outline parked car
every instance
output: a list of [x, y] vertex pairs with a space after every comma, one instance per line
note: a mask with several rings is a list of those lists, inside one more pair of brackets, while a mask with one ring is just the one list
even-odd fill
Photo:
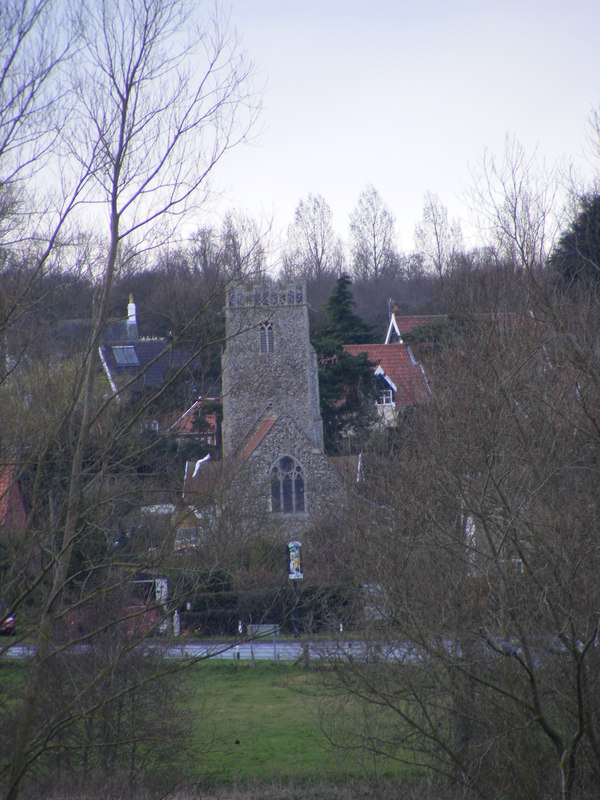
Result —
[[4, 618], [0, 624], [0, 635], [14, 635], [16, 630], [16, 620], [14, 615], [10, 614]]

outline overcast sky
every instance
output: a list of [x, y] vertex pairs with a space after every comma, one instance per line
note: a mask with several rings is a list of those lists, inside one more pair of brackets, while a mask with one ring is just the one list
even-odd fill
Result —
[[414, 227], [421, 217], [425, 191], [435, 192], [454, 218], [465, 214], [461, 199], [486, 150], [500, 154], [506, 135], [514, 136], [528, 151], [535, 149], [549, 162], [567, 156], [591, 175], [586, 121], [592, 109], [600, 106], [600, 0], [341, 0], [224, 0], [240, 39], [256, 66], [257, 82], [264, 84], [263, 111], [254, 142], [232, 152], [215, 175], [225, 193], [220, 208], [239, 208], [284, 230], [291, 221], [298, 202], [310, 193], [322, 195], [333, 211], [335, 229], [346, 239], [348, 218], [365, 186], [372, 183], [396, 218], [400, 250], [412, 249]]

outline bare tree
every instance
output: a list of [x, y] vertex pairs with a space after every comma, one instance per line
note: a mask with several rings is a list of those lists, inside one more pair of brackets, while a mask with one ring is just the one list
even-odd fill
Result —
[[283, 270], [286, 275], [300, 276], [310, 280], [318, 280], [324, 277], [338, 276], [343, 272], [344, 258], [341, 243], [333, 230], [331, 209], [322, 196], [309, 194], [306, 200], [301, 200], [295, 211], [293, 224], [289, 226]]
[[599, 774], [598, 729], [598, 618], [600, 552], [592, 532], [597, 527], [597, 427], [592, 410], [598, 403], [598, 372], [592, 354], [599, 327], [586, 306], [565, 310], [558, 304], [563, 326], [539, 321], [536, 314], [473, 316], [456, 323], [429, 375], [435, 390], [431, 405], [407, 420], [392, 439], [393, 451], [363, 458], [365, 505], [354, 507], [350, 523], [345, 526], [348, 580], [362, 586], [368, 625], [364, 652], [353, 658], [338, 652], [333, 662], [338, 680], [364, 707], [364, 721], [346, 741], [460, 782], [476, 797], [590, 797]]
[[422, 221], [415, 228], [415, 239], [418, 251], [427, 266], [441, 279], [452, 266], [456, 263], [458, 256], [463, 251], [462, 235], [459, 224], [455, 222], [449, 223], [447, 209], [443, 206], [437, 196], [429, 192], [425, 196]]
[[7, 353], [13, 343], [13, 361], [18, 361], [23, 350], [14, 341], [45, 304], [50, 304], [49, 285], [44, 283], [44, 276], [56, 266], [61, 252], [56, 245], [65, 241], [64, 228], [79, 188], [71, 184], [68, 194], [62, 194], [52, 180], [39, 180], [42, 173], [46, 175], [56, 161], [60, 147], [60, 123], [67, 116], [71, 103], [65, 90], [66, 70], [76, 48], [76, 37], [66, 23], [66, 5], [49, 0], [6, 0], [0, 16], [0, 248], [2, 287], [0, 305], [0, 328], [3, 346], [3, 377], [10, 365]]
[[[98, 346], [108, 314], [111, 292], [118, 269], [136, 254], [164, 240], [203, 201], [208, 176], [223, 154], [243, 137], [253, 115], [248, 87], [249, 70], [220, 18], [199, 28], [193, 4], [167, 0], [116, 2], [105, 0], [78, 5], [74, 22], [80, 40], [74, 67], [76, 105], [64, 125], [60, 166], [63, 183], [70, 186], [60, 219], [73, 212], [94, 228], [94, 246], [88, 266], [96, 281], [97, 291], [90, 334], [83, 356], [61, 373], [62, 401], [28, 457], [35, 475], [53, 475], [40, 467], [53, 448], [59, 447], [61, 469], [56, 471], [62, 503], [39, 545], [43, 552], [40, 572], [33, 581], [22, 581], [11, 600], [11, 608], [18, 611], [35, 592], [40, 611], [36, 624], [36, 642], [14, 736], [14, 744], [6, 770], [6, 797], [15, 800], [24, 777], [50, 740], [56, 720], [47, 719], [39, 729], [38, 710], [48, 667], [53, 663], [56, 638], [69, 588], [79, 570], [79, 552], [93, 575], [92, 596], [108, 594], [122, 579], [116, 571], [108, 587], [97, 581], [108, 559], [106, 547], [96, 562], [90, 532], [104, 530], [132, 485], [122, 477], [132, 456], [113, 454], [118, 435], [135, 430], [137, 414], [117, 425], [110, 424], [114, 411], [106, 387], [98, 384]], [[57, 234], [47, 240], [45, 252], [55, 251]]]
[[[70, 54], [72, 41], [61, 33], [63, 9], [53, 0], [8, 0], [3, 6], [0, 25], [0, 178], [3, 195], [11, 198], [15, 204], [20, 192], [25, 192], [31, 176], [45, 165], [53, 152], [58, 136], [59, 113], [64, 110], [63, 98], [55, 80]], [[27, 215], [33, 210], [28, 204]]]
[[368, 186], [361, 194], [356, 208], [350, 218], [350, 230], [352, 241], [351, 249], [353, 274], [356, 280], [379, 279], [387, 272], [393, 271], [396, 265], [394, 218], [373, 186]]
[[546, 260], [556, 235], [558, 215], [556, 205], [559, 187], [557, 167], [549, 168], [538, 160], [537, 154], [529, 155], [518, 142], [511, 138], [506, 138], [504, 151], [500, 157], [486, 152], [480, 174], [475, 176], [473, 188], [470, 194], [472, 210], [484, 245], [495, 249], [502, 260], [509, 260], [523, 270], [539, 270]]

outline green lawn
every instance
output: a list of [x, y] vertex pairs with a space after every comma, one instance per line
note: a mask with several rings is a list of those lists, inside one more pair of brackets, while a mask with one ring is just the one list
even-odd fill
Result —
[[[319, 723], [319, 713], [326, 709], [327, 703], [320, 691], [319, 671], [305, 670], [301, 665], [239, 662], [201, 662], [185, 669], [174, 678], [185, 685], [191, 735], [187, 743], [193, 755], [192, 773], [184, 768], [189, 777], [206, 788], [250, 784], [330, 785], [368, 782], [374, 778], [394, 780], [407, 773], [402, 766], [372, 759], [356, 752], [351, 754], [330, 749]], [[0, 692], [6, 700], [21, 696], [26, 670], [25, 663], [0, 662]], [[177, 714], [178, 708], [165, 710]], [[164, 768], [168, 771], [171, 767], [165, 761]], [[174, 775], [179, 768], [173, 762]]]
[[212, 741], [211, 747], [200, 757], [198, 766], [205, 777], [212, 778], [216, 783], [255, 780], [278, 780], [342, 782], [355, 777], [366, 778], [374, 766], [371, 762], [330, 749], [319, 725], [318, 714], [323, 702], [314, 691], [318, 688], [318, 677], [313, 673], [291, 665], [210, 664], [204, 663], [194, 667], [185, 680], [190, 680], [198, 716], [207, 715], [196, 734], [196, 746], [200, 752], [208, 739]]

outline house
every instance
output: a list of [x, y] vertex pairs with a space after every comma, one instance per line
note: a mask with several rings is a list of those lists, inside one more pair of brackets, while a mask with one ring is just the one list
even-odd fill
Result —
[[173, 370], [183, 369], [194, 361], [189, 351], [176, 348], [164, 337], [140, 337], [138, 332], [137, 313], [136, 306], [130, 295], [126, 318], [119, 320], [112, 320], [107, 324], [99, 350], [100, 362], [114, 393], [119, 396], [125, 391], [145, 387], [160, 388], [165, 382], [168, 373]]
[[429, 325], [442, 322], [448, 319], [446, 315], [400, 315], [397, 306], [393, 306], [390, 312], [390, 319], [385, 340], [385, 344], [396, 342], [403, 343], [403, 337], [410, 333], [415, 329], [425, 325]]
[[202, 412], [205, 404], [214, 404], [218, 398], [204, 398], [200, 397], [185, 411], [175, 411], [161, 415], [155, 420], [157, 432], [174, 436], [179, 445], [189, 442], [203, 444], [214, 449], [217, 444], [218, 428], [217, 411]]
[[373, 363], [373, 373], [376, 380], [378, 390], [376, 404], [378, 412], [388, 424], [394, 424], [396, 417], [396, 411], [426, 402], [430, 395], [430, 390], [424, 370], [421, 364], [417, 362], [410, 347], [402, 340], [402, 332], [407, 333], [418, 326], [432, 321], [436, 317], [400, 317], [395, 307], [391, 313], [386, 338], [384, 344], [370, 344], [344, 345], [344, 349], [353, 356], [365, 353], [368, 361]]
[[305, 282], [297, 281], [282, 285], [266, 281], [258, 284], [234, 285], [228, 291], [225, 310], [227, 343], [222, 359], [222, 458], [220, 462], [201, 460], [187, 464], [184, 483], [184, 501], [194, 511], [187, 519], [182, 537], [190, 544], [190, 526], [202, 527], [208, 520], [214, 525], [220, 511], [214, 506], [229, 507], [231, 528], [236, 519], [242, 527], [253, 525], [264, 535], [284, 541], [304, 538], [326, 510], [328, 504], [336, 501], [347, 486], [344, 473], [352, 474], [353, 464], [325, 456], [320, 412], [317, 357], [309, 338], [308, 306]]

